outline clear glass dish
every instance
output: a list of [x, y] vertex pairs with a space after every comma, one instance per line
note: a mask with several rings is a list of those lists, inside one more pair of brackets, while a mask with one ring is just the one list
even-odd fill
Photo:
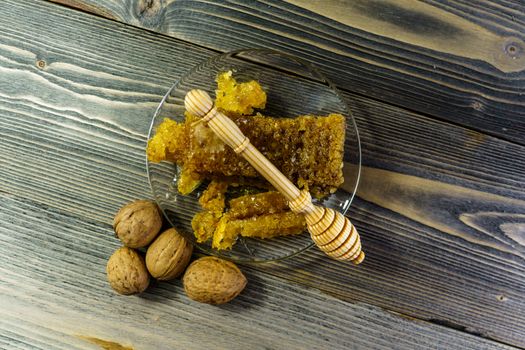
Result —
[[[266, 116], [279, 117], [294, 117], [307, 114], [324, 115], [331, 113], [340, 113], [346, 116], [346, 139], [344, 153], [345, 166], [352, 170], [345, 172], [345, 190], [340, 189], [319, 203], [345, 214], [349, 207], [355, 194], [359, 180], [361, 161], [360, 143], [356, 124], [346, 103], [333, 84], [313, 65], [297, 57], [267, 49], [245, 49], [217, 55], [201, 63], [175, 82], [161, 102], [152, 120], [148, 140], [153, 136], [158, 125], [167, 117], [182, 123], [184, 119], [184, 97], [189, 90], [197, 88], [205, 90], [213, 97], [216, 86], [215, 79], [219, 72], [232, 70], [236, 79], [243, 81], [255, 79], [260, 83], [267, 93], [267, 105], [263, 112]], [[266, 262], [287, 258], [303, 252], [314, 245], [307, 231], [300, 235], [281, 237], [266, 240], [240, 237], [231, 250], [225, 251], [212, 249], [210, 244], [195, 244], [191, 223], [192, 217], [201, 210], [197, 200], [208, 183], [203, 184], [190, 195], [184, 196], [178, 193], [177, 188], [178, 170], [175, 164], [168, 162], [154, 163], [147, 161], [147, 169], [148, 177], [155, 199], [169, 222], [204, 252], [239, 262]]]

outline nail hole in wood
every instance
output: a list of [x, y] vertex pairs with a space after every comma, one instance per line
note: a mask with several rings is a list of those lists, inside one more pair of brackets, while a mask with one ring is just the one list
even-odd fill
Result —
[[518, 44], [520, 43], [513, 42], [509, 42], [505, 47], [505, 51], [507, 55], [513, 58], [516, 58], [520, 56], [523, 52], [522, 47]]
[[473, 109], [477, 111], [481, 111], [483, 109], [483, 105], [482, 103], [478, 101], [473, 101], [471, 105]]
[[503, 302], [507, 301], [508, 299], [505, 295], [501, 294], [499, 295], [497, 295], [497, 297], [498, 301]]

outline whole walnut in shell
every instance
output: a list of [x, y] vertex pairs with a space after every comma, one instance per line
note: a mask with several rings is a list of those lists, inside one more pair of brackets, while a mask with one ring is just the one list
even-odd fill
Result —
[[114, 219], [113, 223], [113, 227], [119, 239], [127, 246], [131, 248], [138, 248], [147, 246], [158, 234], [162, 225], [162, 217], [156, 204], [148, 200], [139, 200], [127, 204], [119, 210]]
[[171, 228], [160, 234], [148, 248], [146, 255], [146, 265], [148, 270], [152, 276], [160, 280], [169, 280], [178, 277], [184, 270], [190, 261], [194, 246], [173, 228]]
[[245, 288], [247, 281], [244, 275], [234, 263], [215, 257], [210, 256], [201, 258], [193, 262], [187, 269], [183, 278], [184, 289], [189, 298], [199, 302], [217, 305], [227, 303], [236, 297]]
[[143, 259], [135, 250], [127, 247], [121, 247], [113, 253], [113, 254], [109, 259], [106, 268], [107, 278], [112, 288], [119, 294], [128, 295], [137, 294], [143, 292], [149, 285], [150, 278]]

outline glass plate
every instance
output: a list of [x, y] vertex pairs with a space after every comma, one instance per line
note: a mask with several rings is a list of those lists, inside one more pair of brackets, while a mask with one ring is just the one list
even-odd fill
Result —
[[[267, 107], [262, 111], [264, 115], [275, 117], [294, 117], [307, 114], [324, 115], [331, 113], [340, 113], [346, 116], [346, 139], [344, 151], [345, 166], [352, 170], [345, 172], [345, 190], [341, 189], [318, 203], [339, 211], [344, 214], [348, 209], [355, 194], [359, 179], [361, 158], [360, 145], [357, 127], [347, 105], [332, 83], [313, 65], [299, 58], [276, 51], [264, 49], [245, 49], [218, 55], [203, 62], [176, 81], [161, 102], [152, 120], [148, 138], [153, 136], [158, 125], [167, 117], [182, 123], [184, 119], [184, 97], [189, 90], [197, 88], [205, 90], [214, 98], [216, 85], [215, 79], [219, 72], [232, 70], [236, 79], [240, 81], [257, 80], [267, 93]], [[177, 180], [180, 169], [171, 162], [154, 163], [147, 161], [148, 177], [155, 199], [169, 222], [190, 240], [195, 243], [191, 223], [192, 217], [201, 210], [197, 200], [208, 183], [204, 183], [195, 191], [186, 197], [177, 192]], [[240, 238], [230, 251], [218, 251], [211, 248], [211, 244], [195, 244], [203, 252], [239, 262], [264, 262], [278, 260], [293, 256], [310, 248], [313, 244], [308, 233], [298, 235], [268, 239]]]

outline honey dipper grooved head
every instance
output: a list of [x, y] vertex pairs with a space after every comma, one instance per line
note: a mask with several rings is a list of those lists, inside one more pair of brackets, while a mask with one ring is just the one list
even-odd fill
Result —
[[211, 98], [207, 92], [197, 89], [195, 89], [188, 92], [185, 97], [185, 102], [184, 100], [186, 110], [190, 113], [198, 117], [203, 117], [208, 114], [213, 107], [213, 102]]
[[[365, 257], [362, 249], [359, 235], [353, 224], [345, 217], [340, 213], [327, 208], [324, 214], [316, 224], [310, 224], [308, 227], [312, 239], [321, 250], [334, 259], [342, 261], [350, 261], [356, 264], [361, 263]], [[336, 215], [325, 215], [331, 213], [332, 212]]]

